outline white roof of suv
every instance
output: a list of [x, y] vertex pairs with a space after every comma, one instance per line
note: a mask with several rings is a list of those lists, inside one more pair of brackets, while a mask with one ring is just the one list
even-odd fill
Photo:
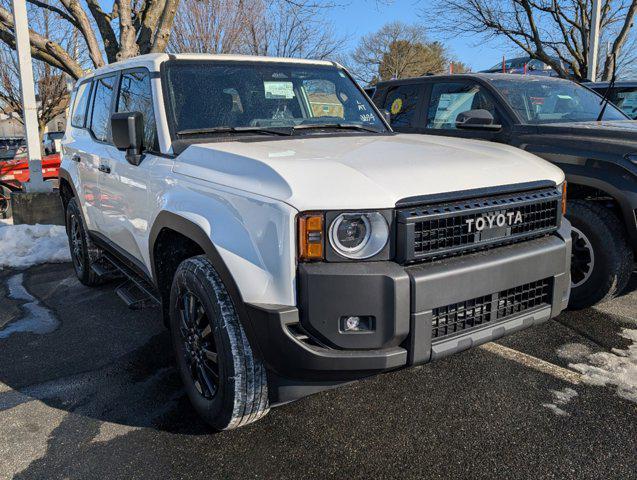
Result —
[[292, 58], [239, 55], [217, 54], [208, 54], [186, 53], [176, 54], [157, 53], [138, 56], [122, 61], [113, 63], [91, 72], [83, 77], [83, 79], [129, 68], [141, 67], [145, 67], [152, 71], [159, 71], [162, 63], [171, 59], [184, 60], [234, 61], [243, 62], [270, 62], [315, 65], [339, 65], [334, 62], [319, 60], [313, 60]]

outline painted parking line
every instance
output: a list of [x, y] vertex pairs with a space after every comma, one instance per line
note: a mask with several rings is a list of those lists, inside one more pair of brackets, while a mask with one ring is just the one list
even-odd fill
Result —
[[504, 346], [492, 342], [480, 346], [480, 348], [501, 357], [515, 362], [538, 371], [575, 385], [581, 384], [582, 379], [581, 374], [563, 367], [559, 366], [538, 358]]

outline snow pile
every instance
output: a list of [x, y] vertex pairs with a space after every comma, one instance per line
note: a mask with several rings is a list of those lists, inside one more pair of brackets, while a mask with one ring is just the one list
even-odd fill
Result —
[[[583, 359], [569, 357], [574, 360], [583, 362], [568, 365], [582, 374], [582, 381], [592, 385], [614, 385], [617, 389], [617, 394], [621, 397], [637, 403], [637, 329], [623, 329], [619, 335], [634, 342], [626, 350], [614, 349], [610, 352], [602, 352], [589, 354]], [[564, 346], [560, 351], [561, 355], [569, 359], [568, 354], [574, 351], [574, 346]]]
[[65, 262], [70, 261], [70, 255], [65, 227], [49, 225], [14, 225], [0, 224], [0, 269], [5, 267], [24, 268], [43, 263]]
[[579, 394], [573, 389], [568, 387], [561, 390], [551, 390], [553, 397], [553, 403], [546, 403], [541, 405], [549, 409], [554, 413], [559, 416], [569, 416], [569, 413], [561, 408], [570, 402], [574, 398]]

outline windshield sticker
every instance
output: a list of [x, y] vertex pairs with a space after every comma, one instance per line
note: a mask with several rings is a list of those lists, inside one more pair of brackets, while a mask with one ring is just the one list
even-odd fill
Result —
[[403, 102], [401, 98], [396, 98], [391, 105], [390, 112], [392, 115], [396, 115], [400, 113], [402, 109], [403, 105]]
[[264, 81], [265, 99], [285, 99], [287, 100], [295, 98], [294, 87], [292, 82], [280, 81]]

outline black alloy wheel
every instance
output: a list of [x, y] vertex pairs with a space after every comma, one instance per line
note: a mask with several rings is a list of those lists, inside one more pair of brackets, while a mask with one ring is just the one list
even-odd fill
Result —
[[216, 430], [226, 430], [241, 427], [262, 418], [269, 411], [269, 400], [267, 374], [264, 363], [254, 352], [243, 329], [235, 304], [209, 258], [202, 255], [183, 260], [178, 266], [172, 281], [169, 303], [169, 322], [172, 342], [179, 374], [190, 402], [201, 417]]
[[178, 300], [179, 308], [180, 325], [179, 332], [184, 346], [183, 355], [192, 380], [199, 394], [209, 400], [215, 397], [219, 389], [219, 366], [216, 346], [210, 323], [202, 303], [195, 293], [188, 290], [182, 291]]
[[77, 276], [81, 283], [88, 286], [95, 286], [103, 282], [91, 266], [100, 258], [101, 250], [95, 246], [87, 233], [85, 229], [81, 212], [76, 199], [72, 197], [66, 206], [66, 227], [71, 259]]
[[11, 200], [10, 202], [11, 191], [6, 187], [0, 185], [0, 219], [5, 219], [11, 217]]
[[69, 231], [71, 255], [75, 270], [80, 276], [84, 269], [84, 264], [83, 243], [82, 241], [83, 233], [80, 219], [76, 215], [72, 215], [70, 221], [70, 233]]

